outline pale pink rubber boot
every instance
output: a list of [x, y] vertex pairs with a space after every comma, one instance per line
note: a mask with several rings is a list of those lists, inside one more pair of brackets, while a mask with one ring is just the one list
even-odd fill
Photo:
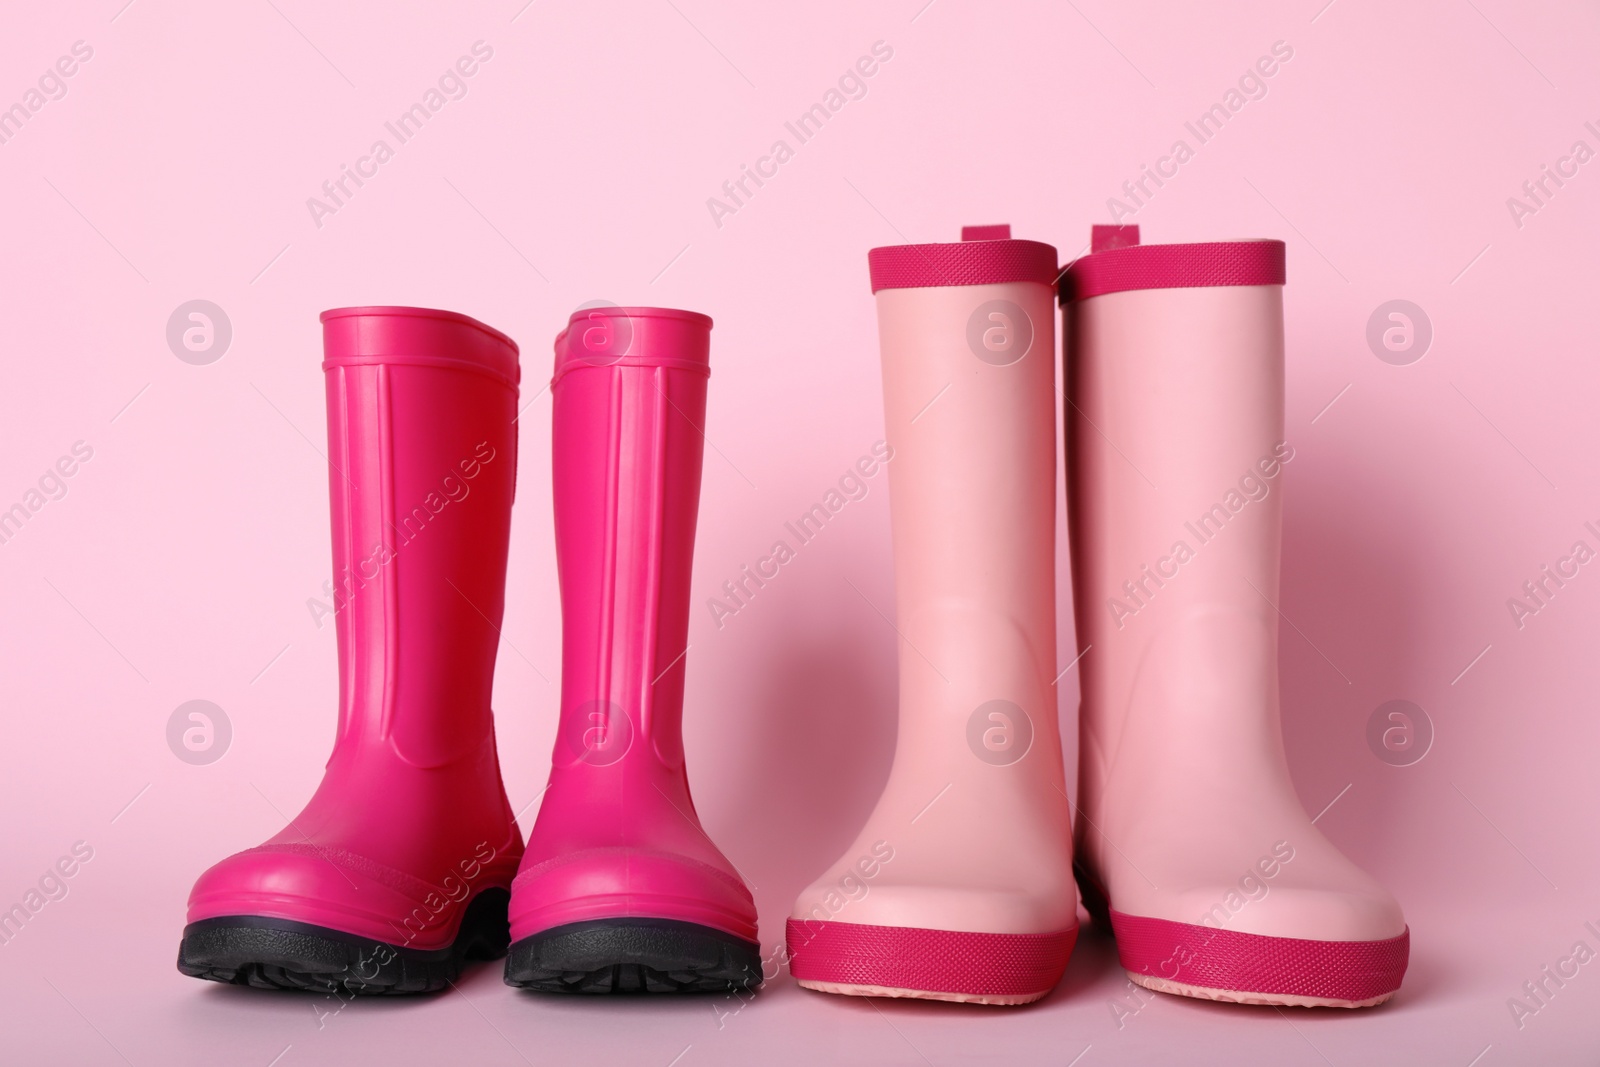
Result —
[[178, 965], [184, 974], [235, 984], [332, 992], [399, 993], [437, 990], [457, 978], [465, 958], [498, 959], [507, 946], [506, 898], [523, 846], [501, 782], [489, 701], [501, 619], [516, 461], [517, 346], [504, 335], [462, 314], [405, 307], [362, 307], [323, 312], [337, 641], [340, 672], [338, 727], [323, 781], [303, 810], [269, 841], [210, 867], [193, 887]]
[[878, 311], [886, 416], [899, 645], [899, 733], [888, 784], [854, 845], [797, 899], [786, 929], [792, 974], [805, 987], [836, 993], [1005, 1004], [1035, 1001], [1053, 989], [1064, 971], [1077, 931], [1069, 816], [1057, 720], [1054, 555], [1055, 524], [1054, 247], [1009, 238], [1009, 227], [967, 227], [963, 243], [880, 247], [868, 256]]
[[541, 991], [582, 993], [716, 991], [753, 987], [762, 980], [755, 906], [740, 876], [701, 829], [687, 784], [681, 730], [692, 557], [700, 488], [711, 319], [699, 314], [671, 309], [610, 307], [579, 311], [557, 339], [553, 397], [554, 506], [563, 621], [563, 665], [560, 716], [550, 779], [511, 898], [512, 944], [504, 973], [508, 984]]
[[1283, 468], [1295, 455], [1284, 429], [1283, 244], [1275, 240], [1139, 247], [1137, 227], [1096, 227], [1091, 253], [1075, 262], [1062, 279], [1069, 392], [1067, 409], [1071, 534], [1082, 691], [1078, 855], [1085, 902], [1113, 930], [1128, 977], [1145, 988], [1209, 999], [1261, 1004], [1358, 1007], [1381, 1003], [1399, 989], [1410, 939], [1397, 901], [1328, 842], [1305, 814], [1287, 770], [1279, 714], [1277, 649]]

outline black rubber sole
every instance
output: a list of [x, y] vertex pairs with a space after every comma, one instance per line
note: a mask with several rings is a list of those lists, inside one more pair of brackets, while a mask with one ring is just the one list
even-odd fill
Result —
[[347, 995], [399, 995], [440, 991], [458, 978], [467, 960], [493, 960], [504, 956], [510, 939], [507, 912], [509, 893], [503, 889], [484, 890], [468, 905], [455, 940], [449, 948], [427, 951], [364, 938], [312, 924], [258, 916], [228, 916], [197, 921], [185, 927], [176, 966], [183, 975], [222, 983], [269, 989], [300, 990]]
[[593, 994], [632, 993], [724, 993], [758, 987], [763, 979], [759, 945], [712, 928], [683, 921], [645, 918], [622, 918], [572, 923], [555, 927], [511, 944], [507, 957], [504, 980], [511, 986], [542, 992]]

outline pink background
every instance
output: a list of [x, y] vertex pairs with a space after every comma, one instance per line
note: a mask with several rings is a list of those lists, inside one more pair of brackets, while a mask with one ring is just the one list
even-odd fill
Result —
[[[1600, 122], [1593, 5], [1479, 1], [1189, 4], [737, 4], [713, 2], [368, 4], [99, 2], [13, 6], [0, 33], [0, 107], [11, 104], [80, 39], [94, 55], [0, 152], [7, 356], [0, 400], [0, 508], [17, 501], [79, 439], [95, 454], [0, 552], [4, 741], [0, 748], [0, 904], [10, 905], [80, 839], [95, 855], [0, 953], [0, 1045], [12, 1062], [312, 1064], [430, 1056], [439, 1062], [817, 1063], [1592, 1063], [1600, 1045], [1600, 961], [1588, 965], [1519, 1030], [1506, 1001], [1600, 923], [1595, 632], [1600, 564], [1590, 564], [1519, 631], [1505, 602], [1600, 520], [1593, 275], [1600, 235], [1600, 162], [1590, 162], [1519, 228], [1505, 202]], [[885, 778], [893, 743], [894, 633], [846, 584], [891, 604], [887, 501], [882, 479], [720, 631], [704, 604], [881, 436], [881, 394], [864, 251], [877, 244], [955, 239], [962, 224], [1004, 222], [1073, 256], [1116, 194], [1280, 39], [1295, 56], [1134, 218], [1150, 242], [1269, 236], [1289, 241], [1287, 467], [1282, 649], [1288, 750], [1303, 801], [1328, 835], [1400, 895], [1414, 934], [1411, 973], [1391, 1006], [1362, 1014], [1244, 1009], [1160, 996], [1120, 1026], [1111, 1004], [1126, 989], [1108, 938], [1087, 933], [1059, 990], [1034, 1009], [1003, 1011], [827, 998], [775, 980], [746, 1007], [704, 999], [609, 1001], [514, 996], [491, 966], [431, 1001], [359, 1002], [321, 1021], [318, 998], [223, 989], [179, 977], [173, 966], [189, 884], [208, 863], [272, 834], [314, 789], [334, 728], [335, 638], [306, 608], [330, 572], [318, 310], [356, 303], [410, 303], [462, 310], [514, 335], [524, 347], [523, 455], [496, 700], [506, 782], [518, 808], [543, 785], [554, 730], [559, 638], [549, 499], [549, 343], [571, 309], [587, 300], [692, 307], [716, 318], [686, 724], [692, 782], [706, 827], [754, 884], [769, 949], [792, 898], [851, 838]], [[320, 230], [304, 204], [480, 38], [495, 52], [453, 100]], [[736, 214], [715, 225], [705, 203], [881, 39], [894, 58]], [[1394, 768], [1367, 748], [1368, 715], [1396, 697], [1425, 708], [1437, 737], [1421, 763]], [[167, 349], [166, 318], [193, 297], [223, 306], [235, 335], [221, 361], [193, 367]], [[1367, 348], [1367, 317], [1396, 297], [1424, 307], [1436, 336], [1420, 362], [1392, 367]], [[167, 717], [191, 698], [225, 708], [235, 736], [220, 762], [191, 767], [167, 749]], [[1073, 656], [1062, 524], [1061, 663]], [[1070, 762], [1075, 671], [1063, 681]]]

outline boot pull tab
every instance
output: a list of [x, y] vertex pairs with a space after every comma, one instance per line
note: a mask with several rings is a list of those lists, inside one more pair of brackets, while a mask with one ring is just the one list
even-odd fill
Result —
[[1097, 225], [1092, 225], [1091, 242], [1091, 252], [1098, 252], [1121, 248], [1138, 246], [1140, 242], [1139, 227], [1135, 225]]
[[1009, 224], [992, 225], [962, 226], [961, 237], [962, 242], [972, 241], [1009, 240], [1011, 236]]

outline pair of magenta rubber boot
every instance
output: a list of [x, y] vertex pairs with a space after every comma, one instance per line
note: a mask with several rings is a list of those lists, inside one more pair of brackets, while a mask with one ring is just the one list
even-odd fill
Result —
[[502, 620], [517, 451], [519, 354], [511, 338], [461, 314], [404, 307], [360, 307], [323, 313], [340, 701], [336, 737], [323, 780], [304, 810], [273, 838], [210, 867], [194, 885], [177, 965], [184, 974], [228, 983], [343, 993], [425, 993], [454, 982], [466, 960], [506, 957], [506, 982], [534, 990], [588, 992], [728, 990], [753, 987], [762, 980], [754, 901], [735, 870], [702, 831], [688, 788], [681, 739], [691, 563], [700, 484], [711, 319], [691, 312], [648, 308], [599, 308], [578, 312], [556, 342], [553, 402], [554, 507], [563, 621], [561, 704], [552, 771], [526, 847], [501, 780], [490, 693]]
[[[900, 648], [898, 746], [882, 798], [848, 851], [797, 899], [786, 930], [792, 973], [803, 986], [835, 993], [1021, 1005], [1045, 996], [1061, 979], [1077, 934], [1077, 887], [1092, 918], [1113, 932], [1126, 975], [1143, 988], [1215, 1000], [1277, 1005], [1364, 1007], [1384, 1002], [1401, 986], [1410, 936], [1397, 901], [1328, 842], [1302, 807], [1288, 772], [1280, 723], [1277, 650], [1283, 469], [1295, 456], [1284, 425], [1283, 244], [1274, 240], [1140, 246], [1137, 227], [1095, 227], [1090, 251], [1060, 272], [1053, 246], [1009, 238], [1009, 227], [968, 227], [961, 243], [879, 247], [868, 256], [879, 317]], [[1069, 527], [1078, 651], [1058, 664], [1055, 619], [1056, 399], [1064, 399]], [[1055, 693], [1075, 664], [1081, 690], [1077, 803], [1065, 785]], [[1054, 296], [1064, 314], [1065, 396], [1055, 390]]]

